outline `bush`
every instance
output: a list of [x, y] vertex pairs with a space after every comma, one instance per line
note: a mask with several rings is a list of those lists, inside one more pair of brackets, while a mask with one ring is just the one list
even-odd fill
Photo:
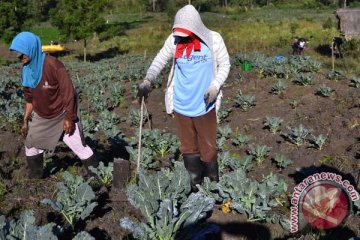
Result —
[[330, 29], [334, 27], [334, 25], [333, 21], [331, 17], [328, 17], [326, 21], [322, 24], [323, 29]]
[[352, 39], [343, 43], [341, 47], [342, 47], [342, 52], [345, 57], [352, 56], [350, 57], [356, 58], [360, 58], [360, 39]]

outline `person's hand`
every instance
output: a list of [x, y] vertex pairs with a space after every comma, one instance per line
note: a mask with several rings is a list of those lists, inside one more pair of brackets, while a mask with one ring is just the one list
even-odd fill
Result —
[[72, 134], [74, 129], [74, 125], [73, 121], [66, 118], [64, 120], [64, 124], [63, 129], [64, 127], [64, 133], [67, 134], [71, 135]]
[[151, 84], [149, 80], [145, 79], [141, 84], [139, 84], [138, 88], [138, 92], [137, 96], [140, 103], [141, 103], [143, 97], [145, 101], [146, 100], [151, 90]]
[[204, 99], [207, 106], [215, 101], [217, 97], [219, 90], [214, 85], [210, 85], [210, 86], [207, 90], [204, 95]]
[[21, 128], [21, 135], [24, 137], [26, 137], [28, 132], [28, 120], [25, 120], [24, 118]]

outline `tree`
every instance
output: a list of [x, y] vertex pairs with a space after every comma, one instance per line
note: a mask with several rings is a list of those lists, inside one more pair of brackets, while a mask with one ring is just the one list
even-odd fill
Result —
[[50, 9], [54, 8], [56, 5], [58, 1], [59, 0], [28, 0], [29, 10], [27, 11], [31, 11], [31, 15], [33, 16], [33, 20], [37, 22], [40, 22], [49, 20], [49, 13]]
[[28, 11], [28, 0], [1, 0], [0, 9], [0, 35], [6, 42], [10, 42], [15, 35], [20, 32], [23, 26], [27, 24], [26, 20], [32, 18]]
[[84, 40], [84, 61], [86, 61], [86, 54], [87, 38], [91, 36], [96, 32], [98, 33], [102, 31], [105, 21], [101, 14], [107, 5], [109, 1], [107, 0], [59, 0], [59, 1], [55, 8], [50, 11], [50, 19], [53, 25], [57, 27], [62, 35], [67, 39]]

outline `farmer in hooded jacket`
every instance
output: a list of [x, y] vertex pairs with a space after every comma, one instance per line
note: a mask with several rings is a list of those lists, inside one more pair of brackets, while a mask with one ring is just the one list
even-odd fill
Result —
[[25, 152], [28, 170], [28, 177], [38, 179], [43, 177], [43, 154], [44, 150], [53, 150], [61, 138], [66, 145], [79, 157], [86, 168], [90, 166], [96, 166], [97, 162], [94, 156], [92, 149], [84, 143], [78, 119], [77, 108], [76, 93], [68, 73], [63, 64], [57, 59], [42, 52], [42, 45], [39, 37], [31, 32], [20, 32], [13, 40], [9, 49], [14, 52], [23, 64], [22, 71], [22, 83], [25, 100], [25, 112], [21, 130], [22, 135], [26, 137], [25, 144]]
[[168, 80], [165, 96], [166, 112], [175, 116], [177, 130], [180, 141], [180, 150], [182, 154], [185, 166], [190, 176], [190, 183], [192, 191], [197, 191], [196, 184], [201, 184], [204, 177], [208, 177], [213, 181], [219, 181], [216, 140], [217, 124], [216, 110], [219, 109], [222, 96], [221, 88], [228, 75], [230, 68], [229, 56], [223, 40], [220, 34], [210, 30], [204, 25], [198, 12], [192, 5], [186, 5], [176, 13], [172, 32], [166, 40], [163, 46], [151, 64], [143, 81], [139, 86], [139, 99], [146, 98], [150, 92], [152, 83], [169, 60], [172, 60], [172, 66]]

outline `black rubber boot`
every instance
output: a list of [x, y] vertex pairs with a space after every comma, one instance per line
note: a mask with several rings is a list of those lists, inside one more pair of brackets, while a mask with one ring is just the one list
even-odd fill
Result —
[[113, 184], [111, 189], [110, 196], [111, 201], [116, 202], [123, 202], [127, 201], [126, 190], [126, 184], [127, 184], [130, 177], [130, 165], [129, 161], [122, 159], [118, 158], [120, 159], [114, 159], [113, 178]]
[[209, 162], [203, 162], [204, 168], [204, 177], [207, 177], [211, 180], [209, 181], [214, 181], [218, 182], [219, 180], [219, 173], [217, 160]]
[[95, 176], [94, 175], [94, 173], [89, 170], [90, 165], [91, 166], [95, 168], [97, 167], [99, 163], [96, 158], [94, 153], [93, 155], [88, 158], [84, 160], [81, 160], [82, 163], [85, 170], [85, 174], [89, 177]]
[[43, 153], [40, 154], [32, 156], [28, 156], [26, 157], [27, 163], [28, 173], [28, 177], [31, 179], [39, 179], [43, 178], [43, 163], [44, 165]]
[[197, 189], [196, 184], [200, 184], [202, 183], [203, 175], [203, 167], [202, 163], [200, 159], [200, 155], [198, 154], [184, 154], [183, 157], [185, 168], [186, 168], [188, 172], [190, 177], [190, 182], [191, 190], [192, 192], [196, 192], [198, 191], [198, 187]]

